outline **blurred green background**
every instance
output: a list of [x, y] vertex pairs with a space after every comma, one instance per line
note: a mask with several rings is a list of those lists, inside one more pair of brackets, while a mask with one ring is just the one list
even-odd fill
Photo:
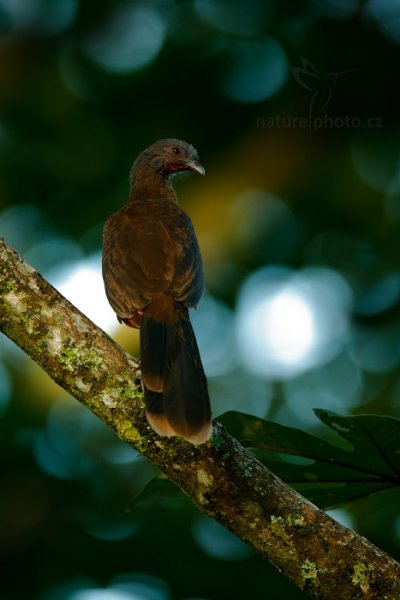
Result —
[[[400, 186], [399, 87], [400, 2], [396, 0], [149, 0], [0, 0], [0, 234], [89, 316], [133, 354], [139, 353], [136, 333], [118, 326], [105, 300], [100, 273], [101, 233], [105, 218], [127, 201], [129, 168], [139, 152], [160, 137], [181, 137], [196, 146], [207, 176], [186, 178], [176, 183], [181, 203], [194, 220], [204, 258], [207, 292], [193, 318], [208, 378], [215, 416], [233, 408], [327, 437], [311, 410], [315, 406], [346, 414], [400, 414]], [[52, 382], [5, 337], [0, 338], [1, 515], [1, 600], [251, 600], [307, 597], [246, 546], [199, 513], [185, 497], [161, 497], [133, 506], [132, 499], [154, 475], [152, 467]], [[337, 508], [331, 514], [400, 559], [399, 493], [392, 491]]]

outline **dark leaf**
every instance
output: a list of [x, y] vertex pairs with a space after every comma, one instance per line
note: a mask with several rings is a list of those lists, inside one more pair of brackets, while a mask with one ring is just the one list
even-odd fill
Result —
[[261, 461], [284, 481], [291, 485], [319, 506], [326, 507], [346, 502], [380, 491], [398, 486], [400, 482], [400, 420], [390, 416], [363, 415], [346, 417], [318, 409], [314, 411], [319, 419], [343, 438], [344, 449], [297, 429], [281, 425], [239, 412], [227, 412], [219, 419], [235, 437], [252, 450]]

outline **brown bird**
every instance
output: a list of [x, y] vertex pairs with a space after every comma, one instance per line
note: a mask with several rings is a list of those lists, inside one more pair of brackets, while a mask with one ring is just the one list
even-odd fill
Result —
[[189, 318], [188, 308], [197, 306], [204, 289], [202, 261], [198, 243], [190, 217], [178, 206], [177, 196], [171, 181], [176, 172], [191, 171], [204, 174], [204, 168], [199, 164], [196, 150], [186, 142], [175, 139], [164, 139], [156, 142], [139, 155], [131, 170], [129, 199], [127, 205], [114, 214], [106, 221], [103, 239], [103, 275], [107, 297], [119, 320], [131, 327], [140, 328], [141, 368], [147, 419], [154, 430], [161, 436], [178, 435], [197, 445], [205, 442], [211, 435], [211, 413], [206, 379], [194, 333]]

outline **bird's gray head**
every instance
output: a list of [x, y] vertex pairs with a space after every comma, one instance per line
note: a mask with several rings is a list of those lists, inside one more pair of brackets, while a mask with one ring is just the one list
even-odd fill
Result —
[[205, 170], [198, 161], [198, 154], [194, 147], [182, 140], [170, 138], [159, 140], [150, 146], [139, 155], [132, 167], [130, 178], [131, 187], [129, 201], [136, 201], [140, 199], [157, 198], [165, 198], [176, 201], [176, 195], [171, 183], [171, 177], [178, 173], [192, 171], [204, 175]]
[[137, 168], [150, 169], [154, 172], [161, 174], [164, 178], [168, 178], [177, 173], [187, 171], [193, 171], [203, 175], [205, 171], [198, 161], [198, 156], [197, 152], [193, 146], [181, 140], [171, 138], [169, 139], [163, 139], [159, 140], [146, 149], [138, 158], [133, 165], [133, 169], [137, 171]]

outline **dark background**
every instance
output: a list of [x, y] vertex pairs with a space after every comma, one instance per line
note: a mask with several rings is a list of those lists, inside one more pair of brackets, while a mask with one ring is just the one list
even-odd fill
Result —
[[[215, 416], [233, 408], [329, 437], [312, 413], [315, 406], [347, 414], [378, 413], [400, 416], [400, 255], [400, 193], [399, 82], [400, 4], [382, 0], [278, 0], [108, 1], [70, 0], [0, 0], [0, 235], [134, 355], [139, 347], [133, 331], [117, 327], [111, 313], [105, 313], [100, 271], [101, 228], [108, 215], [127, 201], [129, 168], [139, 152], [160, 137], [181, 137], [196, 146], [207, 176], [186, 178], [176, 183], [181, 203], [194, 220], [204, 258], [207, 293], [193, 319], [209, 380]], [[7, 340], [0, 339], [1, 493], [1, 600], [51, 600], [280, 599], [305, 597], [261, 558], [213, 522], [201, 516], [186, 498], [156, 496], [152, 501], [133, 506], [133, 497], [153, 476], [152, 468], [58, 387]], [[399, 559], [400, 555], [399, 496], [395, 490], [336, 509], [332, 514]]]

